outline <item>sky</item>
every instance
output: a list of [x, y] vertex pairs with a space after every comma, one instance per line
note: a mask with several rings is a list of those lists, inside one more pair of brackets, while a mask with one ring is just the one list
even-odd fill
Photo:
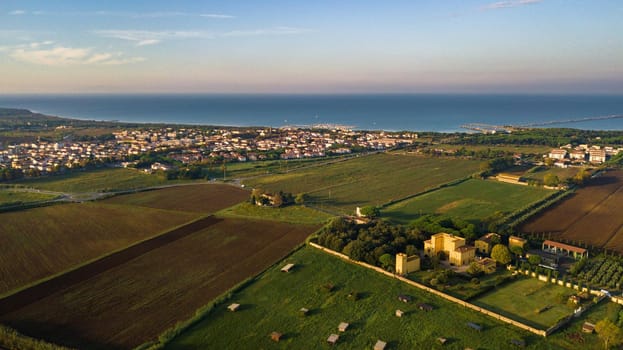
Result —
[[69, 0], [1, 0], [0, 5], [0, 94], [25, 93], [486, 93], [623, 94], [623, 1], [617, 0], [492, 0], [321, 0], [203, 1], [121, 0], [95, 1]]

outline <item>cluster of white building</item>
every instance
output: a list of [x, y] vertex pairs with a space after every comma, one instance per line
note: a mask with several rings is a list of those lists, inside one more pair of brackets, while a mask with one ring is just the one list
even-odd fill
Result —
[[378, 150], [395, 147], [400, 144], [410, 144], [417, 138], [417, 134], [406, 133], [398, 134], [381, 132], [361, 132], [338, 128], [320, 131], [295, 128], [260, 128], [238, 129], [219, 128], [206, 130], [201, 128], [169, 128], [131, 129], [114, 132], [114, 140], [78, 142], [30, 142], [0, 147], [0, 167], [27, 170], [31, 169], [42, 173], [51, 172], [63, 167], [68, 168], [80, 167], [94, 161], [107, 162], [120, 162], [132, 157], [152, 151], [158, 152], [169, 151], [171, 157], [185, 163], [191, 163], [211, 157], [218, 157], [235, 161], [252, 161], [266, 159], [268, 152], [276, 151], [282, 159], [320, 157], [330, 154], [339, 154], [350, 153], [353, 147]]
[[584, 164], [587, 162], [595, 164], [600, 164], [606, 161], [608, 158], [617, 154], [623, 150], [623, 148], [616, 148], [609, 146], [602, 147], [594, 145], [581, 144], [576, 147], [572, 147], [571, 145], [566, 145], [557, 149], [553, 149], [545, 156], [555, 161], [554, 165], [560, 167], [566, 167], [572, 164]]

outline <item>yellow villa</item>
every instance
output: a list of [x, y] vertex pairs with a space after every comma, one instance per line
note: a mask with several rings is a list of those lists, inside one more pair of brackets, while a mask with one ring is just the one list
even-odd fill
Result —
[[396, 256], [396, 266], [395, 270], [397, 274], [401, 275], [420, 270], [420, 259], [419, 255], [408, 256], [403, 253], [398, 253]]
[[459, 266], [468, 264], [475, 259], [476, 248], [474, 246], [466, 245], [466, 239], [446, 233], [437, 233], [439, 234], [432, 235], [430, 240], [424, 241], [424, 251], [430, 256], [436, 255], [440, 252], [444, 252], [449, 259], [450, 263]]
[[482, 254], [490, 254], [491, 249], [495, 242], [499, 243], [501, 238], [497, 233], [496, 233], [490, 232], [492, 233], [488, 233], [480, 238], [474, 242], [474, 244], [478, 252]]

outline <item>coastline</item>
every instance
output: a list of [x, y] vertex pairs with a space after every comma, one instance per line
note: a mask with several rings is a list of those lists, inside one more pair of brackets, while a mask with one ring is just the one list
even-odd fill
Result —
[[[8, 108], [24, 108], [39, 113], [78, 120], [150, 124], [168, 124], [202, 126], [262, 127], [305, 126], [319, 124], [353, 125], [355, 130], [413, 131], [424, 132], [468, 132], [460, 127], [465, 124], [478, 123], [493, 125], [519, 125], [536, 123], [548, 120], [565, 120], [623, 113], [623, 95], [538, 95], [516, 94], [511, 95], [451, 94], [339, 94], [333, 95], [239, 94], [93, 94], [65, 95], [0, 95], [0, 106]], [[547, 125], [553, 128], [572, 128], [590, 130], [623, 130], [623, 120], [593, 121]]]

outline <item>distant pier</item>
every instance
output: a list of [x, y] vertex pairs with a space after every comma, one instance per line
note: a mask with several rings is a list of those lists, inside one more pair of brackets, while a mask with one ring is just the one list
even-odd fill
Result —
[[470, 123], [461, 125], [461, 128], [485, 133], [497, 133], [501, 132], [510, 133], [516, 130], [559, 124], [566, 124], [590, 121], [602, 120], [619, 119], [623, 119], [623, 114], [613, 114], [615, 115], [596, 116], [580, 118], [575, 118], [559, 120], [554, 120], [539, 122], [516, 125], [508, 125], [504, 126], [479, 123]]

